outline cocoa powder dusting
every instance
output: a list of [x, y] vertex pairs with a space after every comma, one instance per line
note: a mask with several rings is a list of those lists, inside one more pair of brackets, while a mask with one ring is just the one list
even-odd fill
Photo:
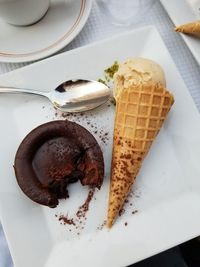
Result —
[[[127, 198], [124, 202], [124, 204], [122, 208], [121, 208], [119, 212], [119, 216], [121, 216], [125, 213], [131, 215], [129, 214], [133, 215], [137, 213], [139, 211], [133, 206], [135, 206], [134, 203], [136, 201], [135, 197], [139, 197], [136, 194], [136, 193], [131, 190]], [[118, 193], [118, 189], [123, 190], [120, 187], [119, 188], [115, 188], [112, 192], [116, 194], [117, 197]], [[128, 224], [128, 222], [125, 222], [124, 225], [127, 226]], [[139, 193], [137, 189], [137, 194]]]
[[77, 218], [85, 218], [85, 216], [87, 212], [89, 209], [89, 205], [94, 195], [95, 189], [96, 188], [91, 188], [89, 191], [89, 192], [84, 204], [80, 206], [76, 214]]
[[133, 212], [132, 210], [132, 214], [134, 214], [138, 212], [138, 210], [134, 210]]
[[120, 208], [119, 215], [120, 216], [121, 216], [125, 213], [125, 209], [123, 207], [121, 210]]
[[106, 220], [104, 220], [102, 224], [100, 224], [97, 228], [97, 230], [102, 230], [106, 224]]
[[[74, 228], [76, 232], [77, 235], [80, 235], [81, 232], [84, 228], [86, 222], [87, 216], [86, 218], [87, 211], [88, 213], [90, 203], [94, 196], [95, 190], [95, 188], [91, 188], [88, 193], [87, 197], [85, 201], [78, 209], [78, 210], [73, 217], [74, 218], [69, 218], [68, 215], [61, 214], [59, 215], [55, 214], [55, 217], [57, 217], [61, 224], [74, 226], [76, 228]], [[70, 233], [72, 230], [73, 229], [69, 229]]]
[[[102, 150], [104, 150], [109, 141], [114, 137], [110, 137], [110, 132], [107, 126], [102, 124], [101, 126], [97, 123], [98, 115], [94, 114], [96, 113], [92, 111], [77, 113], [68, 113], [60, 112], [59, 110], [55, 109], [54, 115], [53, 119], [61, 119], [65, 120], [65, 119], [78, 123], [84, 127], [92, 133], [99, 143], [100, 147], [101, 145]], [[94, 194], [94, 189], [90, 189], [88, 193], [88, 195], [85, 201], [72, 216], [72, 218], [65, 215], [65, 213], [56, 215], [61, 224], [68, 225], [72, 228], [67, 230], [71, 231], [75, 231], [77, 235], [84, 229], [86, 222], [86, 215], [89, 209], [89, 207], [90, 203], [93, 198]], [[109, 103], [108, 108], [112, 105]], [[102, 227], [99, 228], [103, 228], [103, 225]]]
[[61, 214], [58, 219], [60, 221], [64, 223], [64, 225], [68, 224], [69, 225], [75, 225], [75, 223], [72, 217], [70, 220], [68, 217], [68, 215], [63, 215]]
[[84, 127], [86, 127], [93, 135], [94, 133], [95, 138], [99, 139], [99, 144], [104, 147], [107, 144], [111, 137], [109, 136], [109, 132], [104, 130], [109, 128], [107, 126], [103, 125], [100, 127], [99, 128], [99, 124], [96, 123], [97, 116], [91, 112], [90, 111], [83, 113], [69, 113], [59, 112], [59, 110], [55, 109], [54, 118], [52, 119], [65, 119], [79, 123]]

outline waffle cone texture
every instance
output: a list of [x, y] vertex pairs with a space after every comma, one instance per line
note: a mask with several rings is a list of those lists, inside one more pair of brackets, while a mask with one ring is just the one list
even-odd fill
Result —
[[175, 28], [175, 31], [191, 35], [193, 35], [200, 38], [200, 20], [197, 21], [181, 25]]
[[142, 163], [161, 127], [174, 101], [173, 97], [162, 85], [151, 82], [146, 84], [132, 85], [128, 88], [122, 90], [119, 96], [116, 100], [116, 110], [113, 145], [112, 160], [111, 175], [107, 221], [107, 227], [111, 228], [121, 209], [129, 193], [137, 175], [141, 167]]

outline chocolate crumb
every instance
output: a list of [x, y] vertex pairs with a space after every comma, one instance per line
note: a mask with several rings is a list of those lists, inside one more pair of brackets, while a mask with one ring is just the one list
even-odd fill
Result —
[[120, 208], [119, 215], [120, 216], [121, 216], [125, 213], [125, 209], [123, 207], [121, 210]]
[[70, 113], [64, 113], [63, 111], [62, 116], [64, 118], [66, 118], [70, 116]]
[[89, 191], [89, 192], [84, 204], [80, 206], [76, 214], [77, 218], [85, 218], [85, 216], [87, 212], [89, 209], [89, 205], [94, 195], [95, 189], [96, 188], [91, 188]]
[[126, 222], [123, 224], [126, 226], [129, 224]]
[[134, 214], [138, 212], [138, 210], [134, 210], [133, 212], [132, 210], [132, 214]]
[[59, 221], [62, 221], [60, 222], [64, 224], [64, 225], [68, 224], [69, 225], [75, 225], [75, 223], [72, 217], [70, 220], [67, 215], [62, 215], [62, 213], [59, 217]]
[[104, 220], [102, 224], [100, 224], [97, 228], [97, 230], [102, 230], [106, 224], [106, 220]]
[[140, 198], [140, 196], [138, 195], [133, 195], [137, 198]]

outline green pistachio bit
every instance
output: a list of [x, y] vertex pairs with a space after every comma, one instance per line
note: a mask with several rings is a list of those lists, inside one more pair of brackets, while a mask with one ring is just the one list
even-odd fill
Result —
[[118, 71], [119, 65], [117, 61], [115, 61], [113, 65], [106, 69], [105, 69], [104, 73], [105, 72], [109, 78], [113, 78], [114, 74]]
[[107, 85], [105, 80], [104, 80], [100, 78], [99, 77], [98, 82], [104, 83], [103, 84]]

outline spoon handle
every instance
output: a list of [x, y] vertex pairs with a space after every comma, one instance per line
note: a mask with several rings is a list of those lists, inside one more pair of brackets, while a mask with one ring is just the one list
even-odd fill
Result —
[[37, 90], [20, 88], [12, 87], [0, 87], [0, 93], [25, 93], [34, 94], [38, 95], [47, 96], [47, 93], [45, 92], [37, 91]]

